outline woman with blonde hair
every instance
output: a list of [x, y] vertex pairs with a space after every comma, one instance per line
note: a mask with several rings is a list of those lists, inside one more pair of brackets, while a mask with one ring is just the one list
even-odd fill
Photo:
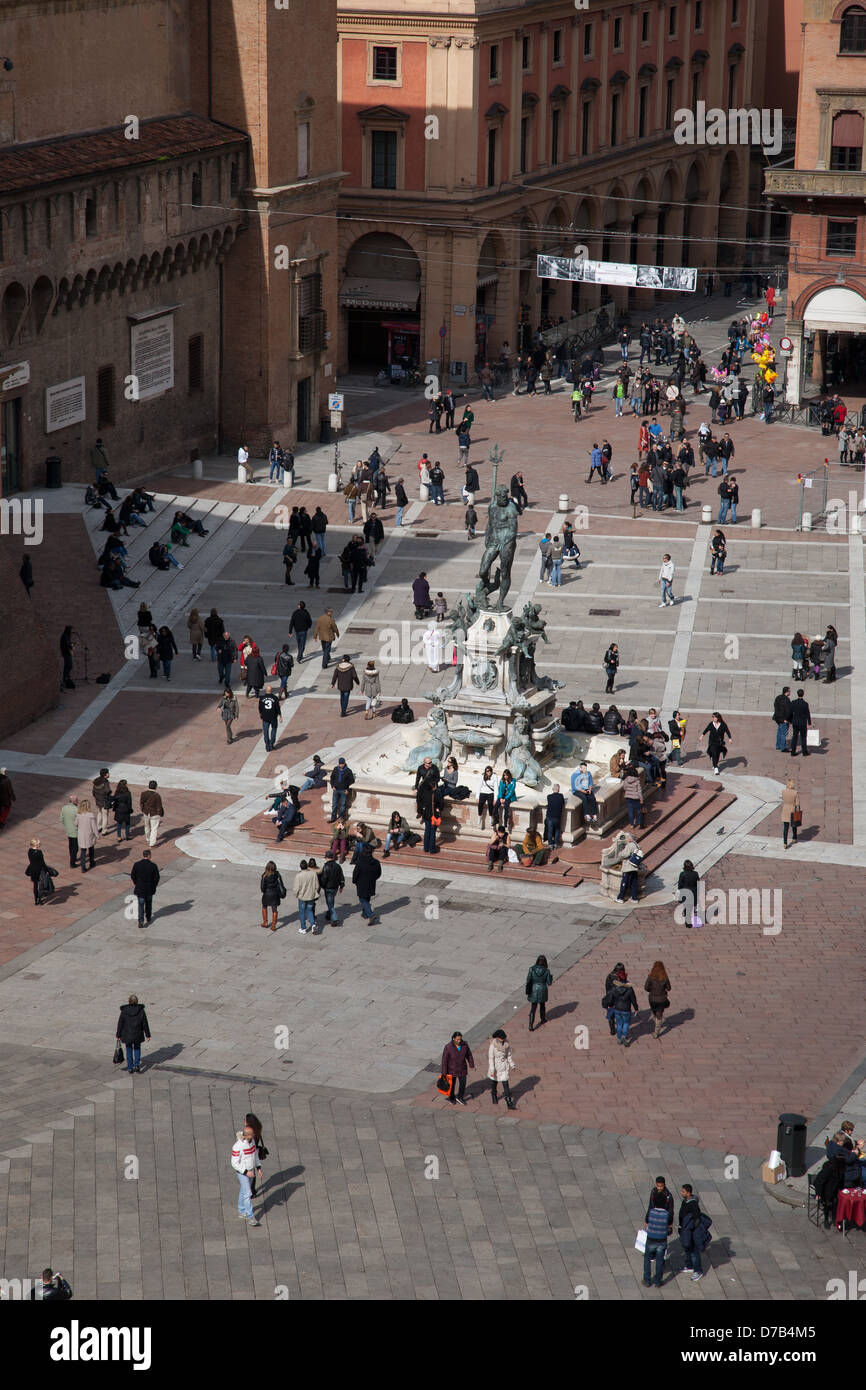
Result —
[[97, 838], [97, 822], [95, 814], [91, 811], [91, 801], [87, 798], [83, 798], [79, 801], [76, 819], [76, 831], [80, 856], [80, 865], [82, 873], [87, 872], [88, 860], [90, 869], [95, 866], [95, 846]]
[[782, 835], [784, 849], [788, 848], [788, 832], [790, 827], [793, 837], [793, 844], [797, 843], [798, 829], [802, 821], [802, 811], [798, 791], [793, 777], [788, 777], [782, 794], [781, 808], [782, 812]]
[[187, 620], [189, 639], [191, 643], [193, 660], [201, 660], [201, 652], [204, 641], [204, 627], [197, 608], [193, 606]]

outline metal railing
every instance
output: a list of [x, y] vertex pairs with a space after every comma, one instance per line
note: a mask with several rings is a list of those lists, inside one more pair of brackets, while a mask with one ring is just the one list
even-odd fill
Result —
[[803, 519], [804, 511], [809, 510], [813, 523], [826, 517], [830, 472], [829, 462], [825, 462], [820, 468], [801, 476], [798, 494], [798, 514], [795, 530], [799, 532], [803, 530]]

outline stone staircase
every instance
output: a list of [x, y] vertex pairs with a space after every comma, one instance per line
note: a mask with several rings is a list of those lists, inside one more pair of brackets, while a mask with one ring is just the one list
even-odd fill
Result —
[[[660, 790], [648, 804], [645, 828], [634, 833], [645, 854], [646, 869], [651, 872], [683, 849], [694, 836], [736, 799], [718, 783], [671, 773], [666, 789]], [[546, 865], [532, 869], [509, 863], [497, 878], [574, 888], [584, 881], [601, 883], [600, 855], [602, 849], [613, 837], [603, 841], [586, 839], [576, 846], [559, 849]], [[300, 799], [306, 821], [278, 846], [269, 817], [259, 814], [240, 827], [257, 844], [271, 844], [277, 864], [283, 849], [295, 856], [315, 856], [320, 865], [330, 842], [330, 828], [326, 821], [321, 792], [309, 792]], [[447, 814], [443, 819], [439, 854], [433, 857], [424, 854], [421, 844], [391, 852], [393, 862], [421, 870], [432, 866], [456, 873], [476, 874], [487, 871], [483, 847], [476, 842], [461, 841], [448, 825]], [[351, 867], [347, 860], [344, 871]]]

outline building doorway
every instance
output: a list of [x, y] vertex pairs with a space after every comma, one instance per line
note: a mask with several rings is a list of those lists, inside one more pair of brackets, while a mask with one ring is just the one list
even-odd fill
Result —
[[297, 429], [296, 434], [298, 442], [310, 441], [311, 415], [312, 380], [309, 376], [298, 380], [297, 385], [296, 418]]
[[21, 397], [3, 401], [2, 412], [2, 444], [0, 444], [0, 495], [7, 496], [22, 489], [21, 430]]

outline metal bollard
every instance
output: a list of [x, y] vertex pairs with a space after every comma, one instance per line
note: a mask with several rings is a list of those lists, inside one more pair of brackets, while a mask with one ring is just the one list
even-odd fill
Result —
[[761, 529], [762, 521], [762, 514], [760, 508], [754, 508], [751, 513], [751, 529]]
[[812, 528], [813, 520], [811, 512], [804, 511], [802, 515], [801, 528], [803, 532], [811, 532]]
[[564, 493], [559, 495], [558, 506], [558, 510], [561, 514], [569, 511], [569, 501], [568, 494]]
[[203, 476], [203, 462], [200, 458], [196, 458], [192, 464], [192, 476], [200, 480]]
[[712, 505], [706, 503], [702, 505], [701, 518], [701, 524], [711, 524], [713, 519]]
[[238, 483], [246, 483], [248, 480], [247, 474], [245, 468], [239, 464], [237, 470], [237, 479]]

